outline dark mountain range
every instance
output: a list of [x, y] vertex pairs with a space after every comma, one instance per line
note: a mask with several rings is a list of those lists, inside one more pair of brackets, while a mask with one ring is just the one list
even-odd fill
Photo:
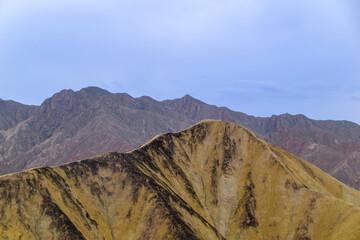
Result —
[[148, 138], [161, 133], [179, 131], [203, 119], [214, 119], [223, 120], [240, 124], [250, 129], [267, 141], [311, 162], [350, 186], [359, 189], [360, 185], [360, 126], [354, 123], [346, 121], [325, 121], [313, 120], [301, 115], [292, 115], [286, 114], [264, 118], [250, 116], [243, 113], [232, 111], [224, 107], [218, 107], [204, 103], [187, 95], [178, 99], [161, 101], [157, 101], [149, 97], [134, 98], [124, 93], [114, 94], [95, 87], [89, 87], [76, 92], [69, 90], [64, 90], [47, 99], [40, 107], [26, 106], [12, 102], [0, 101], [0, 170], [2, 174], [40, 166], [51, 166], [83, 159], [110, 151], [121, 152], [127, 151], [135, 148]]

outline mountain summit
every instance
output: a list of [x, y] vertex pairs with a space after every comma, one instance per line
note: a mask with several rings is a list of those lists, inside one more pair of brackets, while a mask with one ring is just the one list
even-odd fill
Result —
[[137, 149], [127, 153], [110, 153], [93, 158], [56, 167], [37, 168], [0, 177], [0, 238], [5, 239], [188, 239], [360, 239], [360, 193], [341, 183], [311, 164], [263, 141], [248, 129], [232, 123], [206, 120], [199, 123], [183, 131], [155, 136]]

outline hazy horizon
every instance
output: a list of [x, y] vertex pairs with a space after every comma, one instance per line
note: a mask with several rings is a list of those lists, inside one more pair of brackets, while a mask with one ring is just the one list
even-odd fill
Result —
[[312, 119], [347, 120], [360, 123], [360, 10], [360, 3], [354, 0], [304, 1], [265, 0], [249, 1], [157, 1], [97, 1], [43, 0], [0, 1], [0, 98], [30, 104], [38, 105], [47, 98], [64, 89], [78, 90], [88, 86], [97, 86], [114, 93], [124, 92], [136, 97], [146, 95], [158, 100], [179, 98], [187, 94], [207, 103], [222, 106], [254, 116], [270, 116], [284, 113], [303, 114]]

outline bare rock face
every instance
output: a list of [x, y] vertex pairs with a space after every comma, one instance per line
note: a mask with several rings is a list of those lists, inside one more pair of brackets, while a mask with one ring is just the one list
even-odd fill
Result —
[[3, 107], [4, 101], [0, 101], [0, 174], [12, 172], [39, 166], [52, 166], [84, 159], [111, 151], [124, 152], [136, 148], [147, 139], [158, 134], [179, 131], [203, 119], [214, 119], [223, 120], [240, 124], [250, 129], [265, 140], [311, 162], [333, 176], [354, 188], [360, 189], [360, 126], [354, 123], [343, 121], [322, 121], [312, 120], [302, 115], [293, 115], [285, 114], [268, 118], [258, 118], [224, 108], [206, 104], [188, 95], [174, 100], [157, 101], [148, 97], [133, 98], [127, 94], [113, 94], [102, 89], [94, 87], [89, 87], [76, 92], [69, 90], [64, 90], [48, 99], [39, 107], [27, 106], [12, 102], [6, 102], [8, 107]]
[[177, 133], [160, 135], [151, 139], [139, 148], [128, 153], [110, 153], [90, 159], [55, 167], [37, 168], [0, 177], [0, 239], [230, 239], [360, 239], [360, 193], [341, 183], [311, 164], [281, 149], [267, 143], [245, 128], [235, 124], [219, 121], [203, 121], [185, 130]]
[[38, 107], [37, 106], [33, 106], [25, 105], [12, 101], [7, 101], [0, 99], [0, 131], [6, 131], [21, 122], [27, 119], [31, 116], [32, 116]]
[[12, 132], [12, 128], [16, 127], [18, 125], [22, 122], [29, 118], [36, 112], [37, 106], [33, 106], [25, 105], [11, 101], [7, 101], [0, 99], [0, 174], [2, 173], [9, 172], [13, 171], [11, 166], [5, 161], [3, 156], [6, 154], [7, 148], [5, 148], [3, 144], [6, 140], [6, 138], [10, 136]]

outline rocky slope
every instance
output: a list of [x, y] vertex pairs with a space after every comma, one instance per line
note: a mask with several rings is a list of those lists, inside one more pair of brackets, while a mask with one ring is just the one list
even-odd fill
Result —
[[2, 161], [2, 155], [4, 150], [1, 145], [10, 134], [13, 130], [10, 130], [33, 115], [38, 107], [34, 106], [25, 105], [12, 101], [7, 101], [0, 99], [0, 169], [0, 173], [5, 172], [9, 172], [9, 167], [7, 163]]
[[177, 133], [160, 135], [151, 139], [139, 148], [128, 153], [111, 153], [90, 159], [55, 167], [37, 168], [0, 177], [0, 239], [230, 239], [360, 239], [360, 193], [346, 186], [309, 163], [265, 142], [247, 129], [235, 124], [219, 121], [203, 121], [193, 127]]
[[[356, 189], [360, 189], [360, 126], [354, 123], [343, 121], [319, 121], [309, 119], [302, 115], [294, 115], [285, 114], [268, 118], [258, 118], [224, 108], [206, 104], [188, 95], [178, 99], [159, 102], [147, 97], [133, 98], [126, 94], [113, 94], [99, 88], [91, 87], [77, 92], [70, 90], [64, 90], [48, 99], [39, 107], [32, 107], [31, 113], [23, 114], [13, 114], [19, 111], [12, 110], [13, 115], [1, 114], [2, 108], [0, 108], [0, 122], [10, 122], [6, 131], [0, 129], [0, 173], [12, 172], [38, 166], [51, 166], [86, 158], [111, 151], [122, 152], [135, 148], [148, 138], [157, 134], [181, 130], [203, 119], [218, 119], [240, 124], [250, 129], [267, 141], [311, 162], [340, 180]], [[5, 116], [23, 116], [11, 121], [6, 120]]]
[[15, 126], [19, 123], [27, 119], [34, 114], [36, 110], [38, 107], [37, 106], [33, 106], [25, 105], [12, 101], [7, 101], [0, 99], [0, 131], [5, 131]]

